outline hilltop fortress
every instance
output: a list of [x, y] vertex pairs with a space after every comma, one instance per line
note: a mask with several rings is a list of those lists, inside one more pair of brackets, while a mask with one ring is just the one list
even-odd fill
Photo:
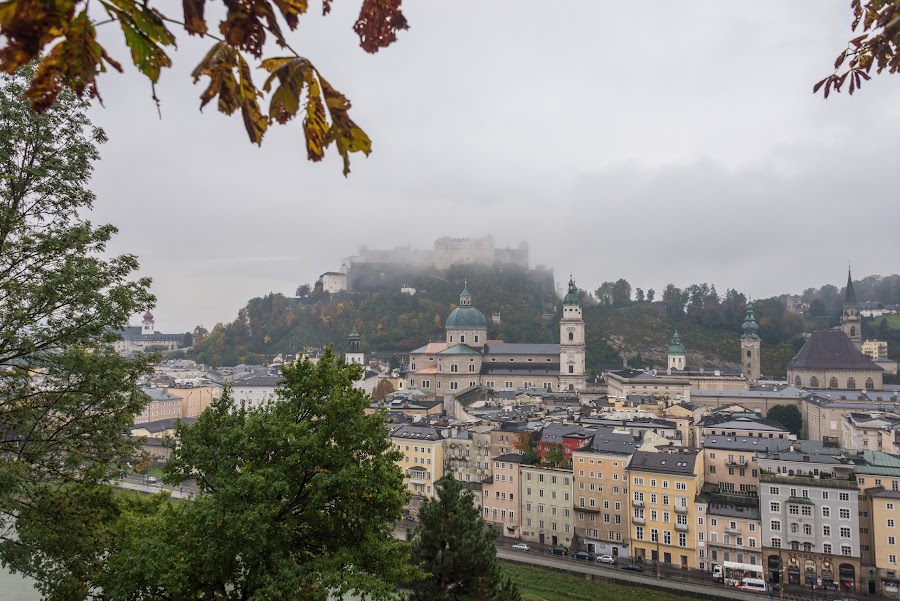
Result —
[[379, 288], [386, 284], [393, 288], [406, 282], [393, 282], [398, 277], [407, 277], [411, 273], [436, 270], [443, 271], [456, 266], [475, 265], [487, 267], [499, 267], [508, 266], [529, 269], [528, 246], [527, 242], [520, 242], [518, 248], [495, 248], [493, 236], [488, 235], [480, 238], [458, 238], [444, 237], [435, 241], [432, 251], [402, 247], [389, 250], [374, 250], [364, 246], [360, 248], [359, 254], [345, 258], [339, 271], [322, 273], [316, 286], [321, 285], [325, 292], [333, 293], [345, 290], [370, 290], [374, 286]]

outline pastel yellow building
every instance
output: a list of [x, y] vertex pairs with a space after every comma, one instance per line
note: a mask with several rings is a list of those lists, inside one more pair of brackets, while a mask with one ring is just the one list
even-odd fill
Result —
[[398, 464], [404, 475], [406, 484], [413, 497], [408, 509], [409, 516], [414, 518], [421, 500], [433, 498], [435, 491], [435, 483], [444, 476], [443, 436], [434, 427], [405, 424], [394, 430], [390, 436], [396, 450], [400, 451], [403, 455]]
[[630, 527], [631, 551], [633, 557], [674, 565], [683, 568], [697, 568], [697, 549], [698, 517], [694, 500], [703, 485], [703, 455], [695, 451], [655, 452], [636, 451], [632, 457], [627, 470], [631, 489], [630, 502], [631, 506]]

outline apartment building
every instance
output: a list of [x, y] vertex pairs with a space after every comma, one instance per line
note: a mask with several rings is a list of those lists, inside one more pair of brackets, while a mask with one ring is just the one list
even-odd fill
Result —
[[472, 429], [462, 431], [451, 438], [446, 439], [445, 446], [446, 469], [461, 483], [478, 483], [480, 488], [480, 483], [492, 475], [491, 434], [489, 427], [480, 426]]
[[410, 424], [404, 424], [392, 431], [390, 437], [395, 449], [404, 455], [397, 462], [404, 475], [408, 489], [412, 494], [412, 498], [406, 510], [409, 517], [415, 519], [422, 501], [432, 498], [435, 493], [435, 483], [444, 476], [444, 438], [435, 427]]
[[892, 598], [900, 598], [900, 565], [897, 560], [900, 555], [900, 458], [883, 452], [871, 451], [843, 451], [844, 458], [853, 463], [859, 490], [859, 516], [862, 571], [862, 591]]
[[859, 507], [856, 482], [853, 478], [853, 464], [844, 462], [830, 450], [810, 441], [800, 441], [791, 448], [759, 457], [760, 473], [760, 501], [763, 547], [768, 578], [772, 582], [784, 582], [809, 588], [836, 586], [843, 592], [857, 591], [861, 565]]
[[584, 549], [590, 552], [629, 557], [629, 522], [631, 511], [627, 473], [627, 467], [633, 453], [641, 446], [642, 438], [613, 428], [600, 428], [591, 438], [586, 447], [572, 452], [575, 529], [576, 536], [582, 541]]
[[698, 568], [697, 555], [698, 512], [694, 500], [703, 485], [703, 455], [695, 451], [677, 450], [659, 452], [635, 451], [626, 470], [631, 491], [631, 525], [629, 531], [633, 556], [687, 568]]
[[702, 570], [711, 570], [713, 565], [724, 565], [728, 567], [740, 567], [744, 572], [763, 573], [759, 497], [754, 493], [744, 493], [722, 492], [721, 485], [707, 482], [696, 500], [698, 568]]
[[537, 465], [520, 465], [521, 513], [521, 539], [542, 544], [560, 545], [571, 548], [575, 533], [572, 502], [573, 486], [573, 478], [571, 469]]
[[497, 530], [501, 535], [512, 538], [520, 538], [520, 504], [519, 468], [522, 456], [516, 453], [509, 453], [493, 457], [493, 475], [482, 482], [482, 514], [486, 523]]
[[705, 482], [716, 484], [722, 493], [754, 493], [758, 490], [759, 470], [755, 455], [788, 447], [790, 442], [785, 440], [754, 437], [708, 435], [703, 438], [703, 448], [705, 475]]

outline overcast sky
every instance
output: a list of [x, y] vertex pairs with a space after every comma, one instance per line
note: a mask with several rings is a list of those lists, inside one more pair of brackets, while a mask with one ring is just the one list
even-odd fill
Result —
[[[624, 277], [643, 289], [704, 282], [759, 298], [827, 283], [843, 285], [849, 260], [856, 276], [897, 273], [900, 135], [900, 77], [875, 77], [858, 95], [813, 96], [811, 86], [825, 75], [850, 36], [850, 0], [722, 2], [497, 1], [487, 2], [406, 2], [403, 7], [411, 26], [393, 46], [374, 55], [364, 54], [352, 29], [359, 0], [338, 0], [328, 18], [305, 15], [293, 42], [354, 105], [350, 114], [374, 139], [372, 156], [353, 155], [351, 177], [344, 179], [336, 153], [319, 164], [308, 163], [299, 122], [270, 129], [261, 148], [249, 144], [240, 118], [198, 111], [201, 85], [192, 86], [189, 73], [212, 42], [180, 35], [175, 64], [158, 85], [164, 118], [158, 119], [147, 82], [134, 71], [103, 76], [99, 84], [106, 106], [92, 109], [92, 117], [109, 134], [92, 185], [98, 196], [94, 218], [121, 228], [112, 250], [137, 254], [157, 296], [157, 330], [170, 333], [232, 320], [248, 299], [271, 291], [289, 293], [339, 265], [360, 246], [430, 248], [436, 238], [494, 235], [499, 247], [530, 243], [531, 263], [552, 266], [560, 282], [573, 273], [579, 286], [593, 291], [602, 281]], [[110, 41], [112, 53], [124, 61], [126, 54]], [[112, 28], [102, 33], [108, 41], [121, 35]]]

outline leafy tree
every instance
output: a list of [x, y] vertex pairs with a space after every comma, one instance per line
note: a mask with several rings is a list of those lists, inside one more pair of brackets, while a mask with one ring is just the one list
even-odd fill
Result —
[[545, 446], [542, 459], [544, 464], [545, 463], [559, 467], [565, 467], [568, 462], [565, 456], [565, 452], [561, 444], [549, 444]]
[[111, 346], [132, 315], [153, 307], [147, 279], [130, 280], [139, 264], [131, 254], [106, 258], [107, 244], [117, 230], [110, 225], [94, 225], [87, 220], [95, 195], [86, 187], [98, 154], [96, 145], [106, 140], [103, 130], [92, 127], [85, 115], [86, 105], [65, 92], [39, 116], [22, 99], [31, 70], [0, 78], [0, 264], [0, 528], [0, 564], [35, 578], [39, 589], [48, 598], [75, 598], [85, 595], [84, 583], [92, 561], [100, 520], [112, 506], [112, 495], [105, 481], [118, 472], [117, 461], [132, 454], [133, 446], [124, 435], [146, 401], [136, 382], [150, 368], [146, 360], [129, 361], [114, 353]]
[[539, 463], [540, 459], [537, 447], [537, 442], [531, 433], [526, 433], [516, 437], [514, 444], [516, 448], [522, 451], [521, 464], [534, 465]]
[[[166, 50], [176, 46], [176, 36], [168, 27], [173, 24], [183, 27], [187, 34], [211, 38], [216, 41], [192, 73], [194, 81], [208, 77], [208, 86], [200, 96], [201, 109], [216, 98], [218, 111], [230, 115], [239, 111], [251, 142], [260, 144], [267, 129], [273, 123], [284, 124], [301, 114], [309, 161], [321, 161], [326, 148], [333, 144], [344, 161], [344, 175], [349, 173], [349, 153], [356, 152], [371, 153], [369, 136], [349, 118], [350, 101], [334, 88], [310, 61], [292, 48], [284, 34], [283, 25], [294, 31], [309, 5], [305, 0], [236, 0], [225, 3], [227, 13], [217, 28], [221, 36], [210, 31], [204, 11], [206, 0], [185, 0], [182, 13], [173, 18], [162, 12], [160, 5], [134, 0], [105, 0], [93, 5], [85, 0], [74, 0], [52, 10], [35, 8], [26, 0], [13, 0], [0, 16], [0, 34], [6, 38], [6, 45], [0, 52], [0, 70], [10, 73], [36, 59], [38, 66], [25, 93], [35, 110], [45, 112], [66, 87], [81, 97], [99, 98], [96, 77], [108, 67], [121, 72], [123, 67], [98, 43], [95, 29], [99, 22], [119, 21], [136, 68], [150, 80], [153, 91], [162, 71], [173, 64]], [[397, 31], [409, 28], [397, 0], [363, 0], [359, 17], [353, 27], [365, 51], [373, 53], [395, 41]], [[261, 89], [254, 83], [247, 54], [259, 61], [258, 66], [269, 74]], [[262, 58], [268, 38], [284, 51], [282, 55]], [[269, 93], [269, 110], [261, 109], [258, 99]], [[332, 0], [323, 0], [323, 14], [329, 14]]]
[[595, 293], [598, 303], [606, 305], [612, 305], [614, 296], [615, 282], [607, 281], [602, 283]]
[[394, 386], [392, 385], [391, 381], [386, 378], [382, 378], [378, 383], [373, 391], [372, 396], [373, 400], [383, 400], [388, 395], [395, 392]]
[[631, 291], [632, 293], [631, 285], [624, 278], [620, 278], [615, 282], [612, 295], [613, 297], [613, 304], [617, 306], [621, 306], [629, 304], [631, 301]]
[[186, 348], [191, 347], [193, 343], [193, 336], [191, 332], [187, 332], [183, 335], [182, 342], [182, 346]]
[[112, 598], [212, 599], [231, 600], [304, 598], [319, 601], [351, 591], [384, 599], [396, 593], [395, 584], [409, 580], [408, 548], [393, 537], [394, 525], [400, 518], [407, 494], [397, 461], [401, 455], [393, 449], [380, 415], [365, 415], [369, 397], [353, 387], [362, 367], [342, 362], [329, 348], [315, 365], [306, 360], [284, 367], [276, 401], [257, 408], [236, 405], [229, 389], [191, 425], [179, 425], [176, 436], [181, 440], [165, 470], [165, 481], [174, 484], [195, 477], [203, 493], [193, 501], [167, 508], [166, 528], [137, 527], [142, 537], [112, 550], [102, 589]]
[[515, 585], [502, 576], [494, 544], [496, 533], [487, 526], [473, 502], [472, 493], [466, 490], [450, 475], [438, 482], [438, 496], [425, 502], [419, 510], [419, 523], [412, 536], [412, 560], [426, 571], [426, 576], [410, 584], [411, 601], [519, 601], [521, 597]]
[[793, 434], [800, 435], [803, 427], [803, 419], [800, 411], [795, 405], [777, 405], [770, 407], [767, 413], [767, 418], [778, 422]]
[[167, 350], [168, 347], [164, 345], [149, 345], [144, 348], [144, 352], [148, 354], [153, 354], [162, 352]]
[[192, 333], [193, 337], [193, 342], [198, 345], [202, 344], [205, 339], [209, 334], [209, 332], [206, 328], [201, 325], [197, 325], [194, 329]]
[[644, 291], [640, 288], [636, 288], [635, 293], [635, 302], [640, 303], [646, 302], [645, 301], [645, 296]]
[[672, 284], [668, 284], [663, 293], [662, 301], [665, 305], [668, 318], [674, 321], [679, 321], [684, 319], [684, 312], [688, 297], [687, 292], [683, 292]]
[[650, 288], [647, 292], [647, 302], [651, 304], [654, 300], [655, 296], [655, 290]]

